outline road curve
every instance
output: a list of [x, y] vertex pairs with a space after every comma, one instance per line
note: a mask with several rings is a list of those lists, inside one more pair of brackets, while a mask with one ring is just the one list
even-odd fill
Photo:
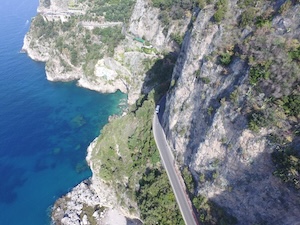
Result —
[[188, 198], [182, 183], [176, 173], [174, 157], [169, 146], [168, 145], [164, 131], [159, 121], [158, 114], [155, 113], [153, 117], [152, 126], [154, 138], [162, 160], [164, 167], [166, 171], [173, 190], [175, 196], [180, 209], [181, 213], [186, 225], [199, 225], [195, 218], [191, 204], [190, 199]]

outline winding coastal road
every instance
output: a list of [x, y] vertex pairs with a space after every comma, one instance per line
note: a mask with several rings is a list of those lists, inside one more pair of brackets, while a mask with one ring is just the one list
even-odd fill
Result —
[[[186, 193], [184, 184], [180, 178], [183, 179], [176, 173], [175, 162], [173, 154], [170, 148], [167, 143], [165, 134], [160, 122], [162, 115], [164, 104], [161, 103], [159, 111], [154, 113], [152, 124], [154, 139], [159, 150], [160, 156], [172, 187], [173, 191], [180, 209], [181, 213], [186, 225], [199, 225], [194, 215], [191, 202]], [[160, 103], [165, 100], [163, 99]]]

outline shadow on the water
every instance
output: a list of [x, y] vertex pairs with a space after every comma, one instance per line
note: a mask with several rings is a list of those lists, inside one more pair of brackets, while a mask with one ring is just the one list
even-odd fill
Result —
[[0, 172], [2, 181], [0, 187], [0, 201], [1, 203], [10, 204], [14, 202], [17, 198], [16, 189], [21, 187], [25, 183], [27, 179], [25, 176], [25, 171], [20, 168], [17, 168], [13, 166], [9, 165], [0, 165]]

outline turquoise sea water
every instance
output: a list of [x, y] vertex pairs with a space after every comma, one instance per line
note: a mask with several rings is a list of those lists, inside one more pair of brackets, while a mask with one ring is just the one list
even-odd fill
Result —
[[7, 225], [40, 225], [49, 224], [49, 210], [54, 201], [84, 179], [90, 176], [91, 172], [85, 163], [86, 149], [91, 141], [98, 135], [100, 130], [107, 121], [109, 115], [120, 112], [119, 102], [126, 97], [120, 93], [105, 95], [79, 88], [73, 83], [51, 83], [46, 80], [43, 63], [34, 62], [24, 54], [19, 53], [22, 46], [23, 38], [30, 25], [31, 17], [35, 16], [38, 0], [1, 0], [0, 5], [0, 174], [1, 178], [0, 189], [0, 224]]

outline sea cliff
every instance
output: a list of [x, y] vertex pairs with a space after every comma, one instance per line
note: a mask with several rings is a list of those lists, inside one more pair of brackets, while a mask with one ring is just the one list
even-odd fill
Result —
[[[112, 2], [101, 5], [81, 1], [80, 5], [59, 7], [60, 1], [41, 1], [43, 8], [34, 20], [30, 32], [26, 35], [23, 48], [33, 59], [46, 62], [46, 71], [48, 80], [78, 80], [78, 85], [102, 92], [112, 92], [119, 90], [128, 94], [129, 107], [127, 113], [110, 121], [103, 129], [100, 136], [90, 145], [87, 159], [93, 173], [92, 179], [84, 182], [56, 203], [52, 215], [56, 224], [103, 224], [103, 217], [113, 210], [122, 216], [124, 222], [128, 218], [139, 218], [146, 224], [183, 224], [152, 136], [151, 120], [155, 105], [162, 96], [166, 95], [166, 107], [163, 118], [165, 132], [183, 176], [198, 219], [202, 224], [297, 224], [300, 214], [299, 195], [299, 112], [299, 70], [300, 32], [299, 1], [192, 1], [152, 1], [148, 0], [126, 1], [130, 8], [121, 19], [110, 10], [120, 8]], [[49, 17], [50, 11], [78, 10], [73, 14], [61, 14]], [[45, 25], [41, 31], [40, 23]], [[87, 201], [81, 196], [88, 196]], [[132, 223], [140, 223], [137, 219]]]
[[[176, 26], [184, 30], [188, 24], [189, 18], [182, 19], [180, 25], [173, 26], [163, 33], [164, 27], [158, 19], [159, 14], [159, 10], [151, 6], [149, 1], [138, 0], [135, 5], [133, 1], [128, 1], [129, 6], [125, 5], [131, 13], [126, 22], [121, 18], [121, 22], [112, 22], [104, 16], [95, 17], [93, 11], [96, 7], [84, 1], [71, 7], [63, 1], [50, 0], [47, 4], [41, 0], [37, 16], [33, 19], [30, 30], [24, 38], [24, 44], [22, 50], [26, 52], [33, 60], [46, 62], [46, 75], [48, 80], [53, 81], [63, 81], [78, 80], [78, 85], [86, 88], [104, 93], [112, 93], [118, 90], [128, 94], [128, 103], [133, 104], [138, 98], [141, 92], [146, 93], [154, 87], [155, 83], [148, 87], [143, 87], [143, 82], [147, 76], [146, 72], [155, 61], [163, 56], [162, 54], [178, 47], [170, 37]], [[133, 40], [139, 37], [142, 41]], [[119, 21], [118, 17], [115, 20]]]

